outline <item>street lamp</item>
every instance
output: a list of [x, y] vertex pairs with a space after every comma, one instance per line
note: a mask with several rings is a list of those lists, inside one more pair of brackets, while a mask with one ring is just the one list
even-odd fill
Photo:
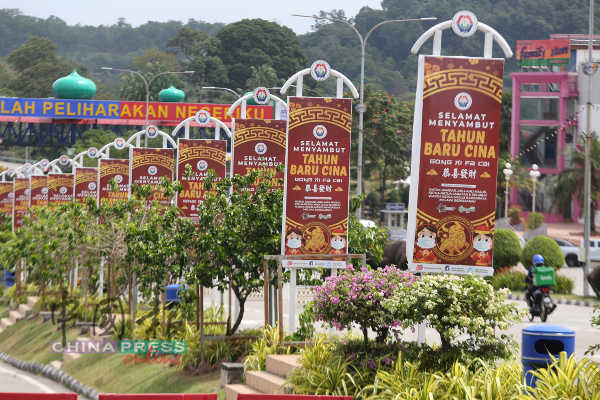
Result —
[[237, 96], [238, 100], [241, 96], [238, 93], [233, 90], [228, 88], [216, 87], [202, 87], [202, 89], [207, 90], [221, 90], [228, 91], [232, 93]]
[[532, 180], [533, 188], [533, 199], [532, 212], [535, 213], [536, 199], [536, 185], [537, 181], [541, 174], [538, 170], [538, 168], [537, 164], [533, 164], [532, 166], [532, 170], [530, 171], [530, 175]]
[[[303, 87], [303, 90], [311, 91], [316, 93], [319, 97], [323, 97], [323, 95], [319, 92], [315, 90]], [[280, 87], [271, 87], [273, 88], [268, 88], [269, 90], [274, 89], [274, 90], [278, 90], [283, 89]], [[291, 87], [298, 87], [295, 85], [288, 85]]]
[[506, 183], [506, 189], [505, 210], [505, 218], [508, 218], [508, 214], [509, 196], [509, 185], [510, 177], [512, 176], [513, 172], [511, 168], [511, 164], [506, 162], [505, 166], [506, 168], [502, 171], [505, 175]]
[[[362, 158], [363, 154], [363, 114], [366, 110], [366, 107], [364, 103], [364, 73], [365, 51], [366, 45], [368, 38], [373, 31], [381, 25], [393, 22], [425, 21], [430, 20], [437, 20], [437, 18], [433, 17], [398, 20], [390, 20], [382, 22], [374, 26], [367, 34], [364, 39], [357, 29], [353, 25], [346, 21], [340, 19], [320, 17], [304, 15], [292, 14], [292, 16], [296, 16], [317, 19], [321, 19], [335, 21], [344, 23], [352, 28], [357, 34], [361, 43], [361, 72], [360, 95], [360, 102], [357, 106], [357, 110], [359, 114], [359, 133], [358, 150], [357, 173], [357, 197], [362, 193], [362, 168], [363, 162]], [[356, 210], [356, 216], [359, 220], [362, 215], [362, 205]]]
[[[150, 85], [155, 78], [161, 75], [168, 74], [192, 74], [196, 71], [187, 71], [179, 72], [169, 71], [160, 73], [156, 75], [151, 78], [150, 82], [147, 81], [142, 74], [136, 71], [121, 69], [111, 68], [107, 67], [103, 67], [100, 69], [105, 70], [127, 72], [135, 74], [141, 77], [144, 82], [146, 86], [146, 98], [145, 127], [147, 130], [148, 124], [148, 119], [149, 97], [149, 89]], [[147, 135], [145, 135], [145, 147], [147, 147]]]

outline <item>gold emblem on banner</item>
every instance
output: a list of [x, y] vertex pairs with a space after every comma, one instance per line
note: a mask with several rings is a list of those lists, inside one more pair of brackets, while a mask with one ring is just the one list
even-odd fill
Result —
[[439, 92], [452, 89], [453, 90], [460, 89], [480, 92], [489, 96], [500, 102], [502, 97], [502, 79], [485, 72], [465, 69], [463, 70], [447, 70], [435, 72], [425, 76], [424, 80], [423, 99], [431, 95]]

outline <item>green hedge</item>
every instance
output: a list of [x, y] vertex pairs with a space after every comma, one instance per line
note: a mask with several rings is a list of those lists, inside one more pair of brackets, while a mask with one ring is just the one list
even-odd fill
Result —
[[[496, 289], [508, 288], [510, 291], [524, 292], [527, 286], [523, 281], [527, 274], [519, 271], [513, 271], [511, 272], [504, 272], [494, 275], [491, 282], [492, 286]], [[551, 289], [553, 293], [560, 294], [571, 294], [574, 286], [573, 280], [565, 276], [560, 275], [556, 275], [556, 284]]]
[[564, 266], [565, 260], [562, 252], [558, 244], [552, 239], [546, 236], [541, 235], [533, 238], [528, 241], [525, 246], [522, 253], [522, 263], [528, 270], [532, 265], [533, 255], [540, 254], [544, 257], [546, 266], [551, 266], [558, 269]]
[[513, 231], [509, 229], [497, 229], [494, 233], [493, 267], [495, 271], [508, 267], [517, 265], [517, 263], [521, 260], [522, 254], [522, 250], [519, 239]]

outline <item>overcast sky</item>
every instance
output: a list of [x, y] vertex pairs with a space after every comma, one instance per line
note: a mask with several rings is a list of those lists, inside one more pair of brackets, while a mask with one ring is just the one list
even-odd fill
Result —
[[27, 15], [44, 18], [54, 15], [72, 25], [79, 23], [83, 25], [114, 25], [119, 17], [124, 17], [128, 23], [137, 26], [150, 20], [162, 22], [173, 20], [186, 21], [191, 18], [208, 22], [220, 22], [231, 23], [246, 18], [259, 18], [280, 23], [291, 28], [298, 34], [309, 32], [314, 19], [294, 17], [290, 14], [299, 14], [316, 15], [321, 10], [343, 9], [348, 17], [352, 17], [364, 6], [380, 9], [381, 0], [335, 0], [313, 1], [285, 0], [276, 1], [221, 0], [213, 1], [199, 0], [148, 0], [144, 1], [120, 0], [84, 1], [78, 0], [0, 0], [0, 8], [17, 8]]

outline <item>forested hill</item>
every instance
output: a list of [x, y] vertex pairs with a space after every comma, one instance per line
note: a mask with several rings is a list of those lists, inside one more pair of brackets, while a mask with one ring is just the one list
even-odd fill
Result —
[[79, 62], [99, 65], [108, 62], [116, 68], [127, 68], [134, 57], [127, 54], [138, 53], [143, 49], [156, 48], [164, 52], [166, 42], [175, 36], [182, 27], [186, 26], [196, 30], [201, 30], [213, 37], [226, 23], [211, 23], [190, 19], [185, 23], [178, 21], [158, 22], [150, 21], [137, 27], [133, 27], [123, 18], [119, 18], [116, 24], [109, 26], [93, 26], [69, 25], [58, 17], [54, 16], [44, 19], [25, 15], [17, 9], [0, 9], [0, 57], [6, 57], [12, 51], [18, 48], [31, 36], [48, 37], [56, 44], [58, 54]]
[[[427, 17], [438, 17], [437, 21], [391, 23], [380, 27], [369, 37], [367, 51], [365, 74], [366, 82], [404, 99], [413, 99], [416, 82], [416, 56], [410, 54], [410, 49], [418, 37], [437, 22], [448, 20], [458, 11], [465, 9], [474, 12], [479, 20], [496, 29], [514, 50], [516, 39], [547, 39], [550, 33], [586, 33], [588, 28], [588, 0], [392, 0], [382, 0], [380, 11], [365, 7], [354, 17], [346, 16], [343, 11], [322, 12], [322, 16], [330, 16], [351, 21], [364, 36], [370, 28], [385, 20]], [[103, 65], [110, 65], [116, 68], [126, 68], [143, 49], [154, 48], [164, 51], [167, 40], [172, 39], [183, 26], [197, 30], [203, 30], [213, 37], [226, 24], [220, 23], [209, 23], [192, 19], [185, 23], [177, 21], [151, 22], [133, 28], [123, 18], [111, 26], [70, 26], [57, 17], [42, 19], [23, 15], [19, 10], [3, 9], [0, 13], [0, 57], [4, 57], [22, 45], [29, 36], [49, 37], [56, 45], [57, 54], [88, 66], [93, 72]], [[345, 25], [318, 22], [313, 32], [298, 36], [310, 63], [317, 59], [327, 59], [333, 68], [345, 74], [357, 85], [360, 81], [360, 52], [359, 41], [354, 31]], [[479, 32], [471, 39], [460, 39], [447, 30], [442, 37], [442, 54], [473, 56], [483, 56], [484, 33]], [[505, 86], [510, 84], [509, 72], [517, 70], [514, 58], [506, 61]], [[595, 14], [596, 31], [600, 33], [600, 7], [596, 7]], [[422, 54], [431, 53], [432, 39], [420, 50]], [[494, 56], [503, 57], [498, 45], [494, 45]], [[332, 80], [324, 86], [336, 85]]]
[[[551, 33], [588, 33], [589, 0], [388, 0], [382, 0], [382, 10], [374, 10], [366, 7], [350, 20], [363, 36], [374, 26], [383, 21], [427, 17], [437, 17], [437, 21], [407, 22], [390, 23], [377, 28], [368, 39], [368, 54], [366, 58], [365, 81], [384, 88], [390, 93], [413, 100], [416, 83], [417, 57], [410, 54], [410, 49], [421, 34], [438, 22], [450, 20], [457, 11], [468, 10], [473, 11], [480, 21], [494, 28], [503, 36], [514, 51], [517, 39], [548, 39]], [[353, 30], [341, 23], [320, 25], [316, 31], [299, 36], [310, 61], [321, 58], [329, 61], [332, 67], [344, 73], [354, 82], [360, 82], [360, 50], [358, 37]], [[449, 30], [445, 30], [442, 39], [442, 55], [483, 56], [484, 33], [478, 32], [470, 39], [460, 39]], [[517, 70], [514, 58], [506, 61], [505, 70], [505, 86], [511, 86], [508, 73]], [[600, 7], [595, 7], [595, 31], [600, 33]], [[421, 49], [420, 54], [431, 54], [432, 38]], [[498, 45], [494, 43], [494, 57], [504, 57]], [[325, 15], [345, 19], [345, 14], [334, 11]]]

